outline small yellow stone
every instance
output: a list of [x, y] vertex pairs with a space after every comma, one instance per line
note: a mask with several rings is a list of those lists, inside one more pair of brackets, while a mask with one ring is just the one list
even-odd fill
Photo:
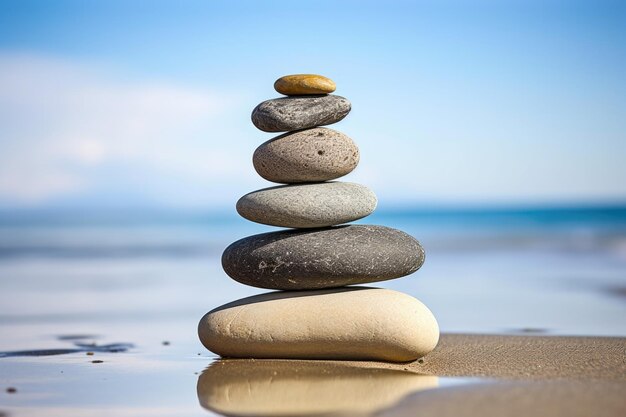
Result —
[[280, 77], [274, 84], [274, 87], [277, 92], [287, 95], [307, 95], [332, 93], [336, 88], [335, 83], [330, 79], [323, 76], [312, 74], [297, 74]]

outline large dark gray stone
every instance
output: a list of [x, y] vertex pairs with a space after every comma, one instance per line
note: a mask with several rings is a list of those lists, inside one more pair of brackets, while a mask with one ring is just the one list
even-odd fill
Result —
[[341, 120], [351, 111], [351, 104], [347, 99], [336, 95], [324, 95], [320, 96], [297, 96], [273, 99], [262, 102], [252, 111], [252, 122], [258, 129], [268, 132], [279, 132], [296, 130], [332, 124]]
[[291, 230], [261, 234], [247, 237], [233, 243], [222, 254], [222, 265], [227, 274], [236, 281], [248, 285], [261, 288], [285, 290], [296, 290], [328, 288], [387, 280], [401, 277], [415, 272], [424, 263], [424, 251], [418, 241], [404, 232], [383, 226], [363, 225], [349, 225], [308, 231]]

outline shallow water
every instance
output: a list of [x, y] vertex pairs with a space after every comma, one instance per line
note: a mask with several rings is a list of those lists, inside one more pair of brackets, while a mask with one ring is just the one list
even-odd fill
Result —
[[[239, 238], [272, 229], [250, 223], [229, 214], [211, 217], [189, 213], [71, 215], [66, 213], [4, 214], [0, 218], [0, 411], [14, 415], [208, 415], [195, 391], [201, 374], [215, 358], [201, 346], [196, 337], [196, 323], [205, 312], [223, 303], [263, 292], [232, 281], [222, 272], [218, 256], [227, 244]], [[428, 255], [424, 267], [411, 277], [378, 284], [416, 296], [432, 309], [443, 332], [519, 333], [626, 336], [626, 210], [593, 210], [466, 212], [384, 212], [367, 218], [367, 223], [389, 225], [406, 231], [422, 241]], [[438, 378], [437, 386], [471, 381]], [[18, 392], [5, 392], [11, 386]]]

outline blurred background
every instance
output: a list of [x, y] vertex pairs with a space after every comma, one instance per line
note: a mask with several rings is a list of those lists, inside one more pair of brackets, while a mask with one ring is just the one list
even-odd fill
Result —
[[203, 313], [222, 303], [260, 292], [231, 281], [221, 270], [220, 253], [233, 240], [274, 229], [239, 219], [233, 205], [242, 194], [271, 185], [255, 174], [250, 160], [255, 147], [274, 136], [257, 130], [250, 121], [251, 110], [260, 102], [277, 96], [272, 84], [280, 75], [317, 72], [336, 81], [337, 93], [352, 101], [353, 110], [345, 120], [331, 127], [351, 136], [361, 149], [361, 164], [344, 180], [367, 184], [379, 197], [379, 210], [360, 223], [381, 224], [405, 230], [423, 242], [428, 256], [423, 269], [411, 277], [379, 284], [416, 295], [434, 311], [443, 331], [538, 333], [626, 336], [626, 24], [626, 8], [621, 1], [340, 1], [291, 2], [219, 1], [5, 1], [0, 1], [0, 327], [3, 350], [13, 350], [47, 343], [37, 337], [66, 332], [96, 332], [140, 345], [151, 334], [145, 323], [155, 323], [196, 349], [195, 325]]

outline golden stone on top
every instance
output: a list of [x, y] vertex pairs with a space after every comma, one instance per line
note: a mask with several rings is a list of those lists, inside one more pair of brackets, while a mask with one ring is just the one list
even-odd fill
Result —
[[321, 75], [309, 74], [296, 74], [281, 77], [274, 83], [274, 87], [277, 92], [286, 95], [304, 95], [325, 94], [332, 93], [336, 88], [335, 83], [330, 79]]

